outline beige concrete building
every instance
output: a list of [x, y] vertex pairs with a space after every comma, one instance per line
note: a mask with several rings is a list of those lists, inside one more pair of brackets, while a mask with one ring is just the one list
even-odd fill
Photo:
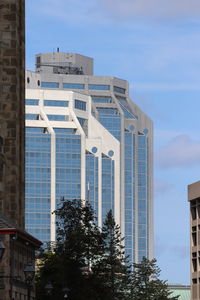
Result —
[[199, 300], [200, 298], [200, 181], [199, 181], [192, 184], [188, 185], [188, 200], [190, 203], [190, 242], [191, 248], [190, 246], [191, 252], [190, 250], [191, 272], [191, 299], [194, 300]]
[[[55, 223], [51, 213], [64, 195], [65, 199], [89, 199], [92, 206], [98, 218], [98, 225], [101, 226], [109, 209], [113, 210], [116, 221], [120, 226], [122, 234], [125, 238], [125, 251], [131, 263], [141, 261], [143, 257], [153, 258], [153, 130], [152, 120], [131, 100], [129, 93], [129, 84], [126, 80], [109, 76], [97, 76], [93, 74], [93, 59], [74, 53], [57, 52], [36, 54], [36, 72], [26, 71], [26, 207], [25, 216], [26, 230], [44, 242], [55, 239]], [[60, 154], [61, 145], [66, 139], [64, 151]], [[74, 143], [75, 138], [79, 142], [80, 148]], [[62, 133], [63, 140], [58, 140]], [[47, 190], [41, 189], [45, 185]], [[74, 128], [73, 133], [69, 131]]]

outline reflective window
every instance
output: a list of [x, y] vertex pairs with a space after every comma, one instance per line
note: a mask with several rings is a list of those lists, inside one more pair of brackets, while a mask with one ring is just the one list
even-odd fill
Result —
[[114, 161], [110, 158], [104, 154], [102, 154], [102, 222], [104, 222], [106, 216], [110, 209], [111, 209], [114, 216]]
[[63, 88], [70, 89], [84, 89], [85, 87], [85, 85], [84, 84], [72, 83], [63, 83]]
[[68, 107], [69, 102], [68, 101], [56, 100], [44, 100], [44, 106], [53, 106], [64, 107]]
[[86, 151], [86, 200], [90, 202], [91, 205], [94, 210], [96, 218], [97, 216], [98, 218], [98, 158], [88, 151]]
[[125, 235], [126, 255], [130, 255], [130, 259], [134, 261], [135, 251], [134, 245], [135, 233], [135, 220], [134, 216], [135, 212], [135, 136], [131, 132], [125, 131], [125, 143], [124, 147], [125, 155], [125, 163], [124, 167], [125, 173]]
[[25, 114], [25, 119], [28, 120], [39, 120], [39, 114]]
[[77, 117], [77, 118], [79, 122], [82, 127], [87, 124], [87, 119], [79, 117]]
[[126, 89], [120, 87], [114, 86], [114, 88], [113, 88], [115, 92], [123, 94], [125, 94]]
[[124, 117], [128, 119], [136, 119], [135, 115], [133, 115], [126, 107], [125, 109], [125, 105], [124, 107], [120, 102], [120, 105], [124, 113]]
[[89, 90], [110, 90], [110, 86], [109, 85], [95, 84], [89, 84], [88, 87]]
[[98, 150], [97, 147], [92, 147], [92, 151], [93, 153], [97, 153]]
[[101, 114], [105, 114], [108, 115], [106, 114], [111, 115], [118, 115], [119, 114], [117, 109], [115, 108], [98, 108], [98, 110]]
[[121, 139], [121, 118], [119, 114], [117, 109], [113, 108], [105, 109], [107, 108], [97, 108], [97, 109], [99, 113], [99, 121], [113, 136], [119, 140]]
[[86, 111], [86, 102], [79, 100], [75, 99], [75, 108], [78, 109]]
[[72, 128], [54, 128], [54, 131], [59, 134], [65, 133], [67, 134], [71, 133], [69, 134], [74, 134], [75, 132], [76, 131]]
[[39, 101], [39, 99], [25, 99], [25, 104], [28, 105], [34, 105], [32, 106], [37, 105], [38, 105]]
[[125, 117], [131, 119], [129, 118], [138, 119], [138, 116], [134, 113], [132, 108], [130, 107], [128, 102], [127, 101], [126, 97], [121, 96], [117, 95], [114, 96], [119, 100], [119, 103], [121, 107], [124, 112]]
[[75, 131], [62, 129], [57, 128], [53, 130], [56, 132], [56, 202], [58, 206], [62, 197], [66, 199], [81, 199], [81, 139], [80, 135], [75, 134]]
[[37, 128], [31, 127], [26, 127], [26, 133], [45, 133], [46, 132], [46, 128], [40, 127], [35, 127]]
[[115, 94], [115, 96], [120, 102], [125, 103], [127, 102], [126, 97], [124, 96], [119, 95]]
[[97, 96], [99, 97], [95, 96], [92, 96], [92, 101], [98, 103], [112, 103], [112, 98], [110, 97], [103, 97]]
[[143, 256], [148, 256], [147, 246], [148, 232], [147, 228], [148, 226], [148, 193], [147, 195], [148, 189], [148, 183], [147, 178], [148, 178], [147, 174], [148, 170], [147, 151], [148, 143], [148, 138], [144, 135], [138, 135], [138, 243], [139, 259], [141, 260]]
[[50, 121], [64, 121], [68, 120], [68, 117], [70, 116], [62, 115], [50, 115], [48, 114], [47, 116]]
[[46, 88], [59, 88], [59, 83], [55, 82], [41, 82], [41, 87]]

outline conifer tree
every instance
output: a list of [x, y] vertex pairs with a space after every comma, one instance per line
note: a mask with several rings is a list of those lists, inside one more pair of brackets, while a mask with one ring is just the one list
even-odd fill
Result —
[[110, 210], [107, 215], [103, 225], [102, 232], [104, 243], [104, 250], [101, 259], [97, 262], [93, 268], [93, 270], [97, 277], [100, 278], [106, 288], [107, 287], [110, 291], [110, 299], [116, 300], [123, 299], [127, 299], [129, 291], [128, 287], [130, 280], [130, 267], [127, 265], [128, 261], [125, 257], [124, 248], [123, 244], [124, 240], [121, 236], [120, 227], [116, 224], [112, 214], [112, 211]]
[[57, 219], [57, 251], [63, 252], [71, 259], [79, 263], [81, 267], [89, 270], [91, 265], [94, 260], [98, 259], [98, 256], [101, 255], [102, 247], [102, 236], [98, 227], [95, 223], [94, 213], [89, 203], [82, 204], [80, 200], [66, 201], [63, 200], [61, 208], [57, 209], [55, 212]]
[[70, 200], [66, 201], [63, 199], [61, 206], [55, 211], [57, 223], [57, 237], [55, 245], [50, 245], [48, 249], [42, 251], [39, 257], [40, 265], [36, 278], [36, 300], [46, 300], [50, 298], [45, 293], [45, 285], [50, 282], [53, 286], [51, 299], [59, 300], [63, 298], [63, 288], [68, 288], [68, 300], [155, 300], [177, 300], [177, 297], [170, 297], [170, 292], [167, 288], [166, 282], [159, 279], [160, 270], [156, 265], [156, 260], [149, 260], [144, 258], [141, 263], [135, 264], [132, 272], [124, 252], [124, 240], [121, 236], [120, 227], [116, 224], [111, 210], [107, 215], [101, 230], [96, 224], [93, 210], [88, 203], [83, 203], [79, 200]]
[[159, 279], [160, 271], [159, 267], [156, 264], [156, 259], [148, 260], [147, 258], [143, 257], [141, 263], [134, 263], [133, 265], [134, 269], [132, 273], [132, 278], [130, 288], [131, 291], [130, 300], [134, 299], [135, 300], [170, 300], [168, 299], [174, 300], [178, 300], [177, 296], [173, 297], [169, 295], [171, 295], [170, 289], [169, 291], [166, 281], [161, 280]]

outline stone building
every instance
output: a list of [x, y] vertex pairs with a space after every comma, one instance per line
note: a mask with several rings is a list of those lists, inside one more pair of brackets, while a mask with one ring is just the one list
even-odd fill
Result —
[[[30, 264], [33, 265], [35, 260], [35, 251], [42, 243], [26, 232], [18, 228], [4, 216], [0, 214], [0, 239], [3, 243], [5, 247], [5, 252], [2, 259], [0, 263], [0, 300], [24, 300], [28, 299], [33, 300], [35, 292], [33, 281], [29, 286], [27, 284], [24, 272], [25, 267]], [[27, 298], [29, 290], [30, 292], [30, 296], [31, 297]]]
[[25, 33], [24, 0], [1, 0], [0, 5], [0, 212], [8, 217], [22, 229], [24, 228], [24, 105], [23, 101], [24, 97], [24, 70], [25, 52], [24, 47]]
[[5, 252], [3, 257], [0, 261], [0, 300], [22, 300], [26, 299], [30, 300], [34, 299], [34, 292], [33, 288], [29, 298], [23, 271], [28, 262], [34, 264], [35, 248], [39, 247], [41, 243], [33, 237], [24, 231], [24, 133], [24, 95], [25, 91], [24, 86], [25, 43], [25, 31], [24, 0], [1, 0], [0, 3], [0, 241], [5, 245]]

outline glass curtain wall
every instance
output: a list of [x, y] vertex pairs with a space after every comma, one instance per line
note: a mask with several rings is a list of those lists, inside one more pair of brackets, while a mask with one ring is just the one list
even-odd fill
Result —
[[102, 224], [104, 221], [106, 216], [110, 209], [111, 209], [114, 216], [114, 161], [110, 158], [104, 154], [102, 154]]
[[120, 141], [121, 137], [121, 117], [119, 114], [117, 109], [113, 108], [97, 108], [97, 109], [99, 113], [99, 121], [112, 135]]
[[134, 218], [135, 212], [135, 136], [131, 132], [125, 131], [125, 186], [125, 245], [126, 253], [129, 257], [130, 261], [134, 261], [135, 259], [135, 247], [134, 243], [135, 237], [135, 216]]
[[25, 177], [26, 182], [25, 195], [26, 198], [25, 217], [26, 230], [31, 234], [40, 240], [45, 241], [50, 241], [50, 196], [51, 164], [51, 137], [49, 133], [43, 128], [31, 128], [27, 127], [26, 130], [26, 143], [25, 148], [26, 154], [25, 158], [26, 162]]
[[96, 157], [91, 153], [88, 151], [86, 151], [86, 199], [91, 205], [95, 213], [95, 215], [98, 219], [98, 157]]
[[138, 257], [139, 261], [141, 261], [143, 257], [143, 256], [148, 257], [147, 247], [148, 233], [148, 229], [147, 231], [148, 225], [148, 199], [147, 190], [148, 192], [147, 185], [148, 185], [147, 178], [148, 159], [147, 154], [147, 146], [148, 141], [146, 136], [144, 135], [138, 135], [138, 254], [139, 252]]
[[81, 199], [81, 139], [80, 135], [76, 134], [73, 129], [62, 129], [54, 128], [56, 135], [56, 202], [57, 206], [59, 205], [61, 198], [70, 199]]

